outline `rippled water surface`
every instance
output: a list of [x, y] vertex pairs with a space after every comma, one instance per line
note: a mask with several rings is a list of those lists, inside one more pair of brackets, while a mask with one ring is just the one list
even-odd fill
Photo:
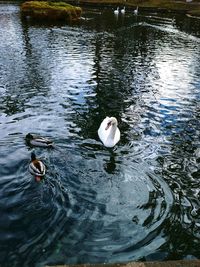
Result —
[[[0, 3], [0, 194], [0, 266], [41, 266], [46, 264], [119, 262], [137, 260], [200, 259], [199, 243], [200, 239], [200, 108], [200, 21], [193, 18], [142, 13], [135, 17], [129, 9], [124, 16], [115, 17], [112, 9], [99, 10], [93, 9], [84, 9], [83, 18], [77, 25], [48, 25], [34, 24], [30, 21], [21, 21], [18, 5]], [[114, 116], [118, 119], [121, 132], [121, 140], [114, 149], [105, 149], [97, 137], [97, 130], [103, 118], [108, 115]], [[47, 165], [47, 173], [43, 182], [37, 184], [27, 169], [32, 151]], [[56, 149], [31, 148], [26, 145], [24, 138], [28, 132], [40, 134], [54, 140]]]

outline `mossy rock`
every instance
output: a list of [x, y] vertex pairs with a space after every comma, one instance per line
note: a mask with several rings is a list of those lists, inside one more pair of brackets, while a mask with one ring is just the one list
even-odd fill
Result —
[[77, 20], [81, 17], [82, 9], [79, 7], [73, 6], [64, 2], [56, 2], [36, 1], [26, 1], [28, 2], [24, 2], [21, 6], [21, 12], [23, 17], [30, 17], [33, 19], [37, 20], [56, 21], [72, 21]]

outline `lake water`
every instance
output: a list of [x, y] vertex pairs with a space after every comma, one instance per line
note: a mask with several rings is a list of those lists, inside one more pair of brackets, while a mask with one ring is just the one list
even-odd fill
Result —
[[[0, 3], [0, 191], [0, 266], [42, 266], [46, 264], [107, 263], [134, 261], [193, 259], [200, 258], [200, 126], [200, 20], [172, 14], [152, 14], [141, 12], [136, 16], [128, 9], [124, 15], [115, 16], [112, 9], [97, 10], [84, 8], [83, 19], [75, 25], [43, 25], [21, 20], [19, 6], [14, 4]], [[118, 120], [121, 133], [121, 140], [114, 149], [106, 149], [101, 143], [97, 134], [98, 127], [105, 116], [115, 116]], [[37, 183], [29, 172], [28, 167], [32, 150], [47, 166], [47, 173], [43, 182]], [[26, 145], [24, 137], [29, 132], [48, 137], [55, 142], [56, 149], [32, 148]]]

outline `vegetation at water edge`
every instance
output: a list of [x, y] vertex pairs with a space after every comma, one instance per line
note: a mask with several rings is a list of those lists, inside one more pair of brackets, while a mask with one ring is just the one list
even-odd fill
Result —
[[27, 1], [22, 4], [21, 7], [22, 16], [25, 17], [29, 16], [30, 17], [34, 19], [38, 19], [54, 21], [62, 20], [63, 21], [72, 21], [77, 20], [80, 18], [82, 11], [81, 7], [77, 7], [66, 3], [64, 2], [57, 2], [37, 1]]

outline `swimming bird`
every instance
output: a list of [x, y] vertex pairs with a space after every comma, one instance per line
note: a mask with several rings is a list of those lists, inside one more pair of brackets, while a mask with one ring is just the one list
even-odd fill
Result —
[[120, 138], [120, 131], [118, 127], [117, 128], [118, 123], [116, 118], [114, 117], [106, 117], [102, 122], [98, 130], [98, 135], [100, 139], [106, 148], [107, 147], [113, 147], [119, 142]]
[[124, 14], [125, 14], [125, 5], [123, 9], [121, 9], [121, 13]]
[[138, 15], [138, 5], [134, 11], [134, 15]]
[[117, 15], [119, 14], [119, 8], [118, 6], [116, 10], [114, 10], [114, 14]]
[[53, 147], [53, 145], [54, 145], [52, 141], [46, 138], [36, 135], [34, 135], [30, 133], [28, 133], [25, 138], [28, 145], [43, 147]]
[[34, 175], [37, 182], [41, 181], [42, 177], [44, 176], [46, 172], [46, 168], [44, 164], [40, 160], [36, 158], [36, 156], [34, 152], [32, 152], [31, 155], [31, 161], [29, 165], [29, 170], [32, 175]]

